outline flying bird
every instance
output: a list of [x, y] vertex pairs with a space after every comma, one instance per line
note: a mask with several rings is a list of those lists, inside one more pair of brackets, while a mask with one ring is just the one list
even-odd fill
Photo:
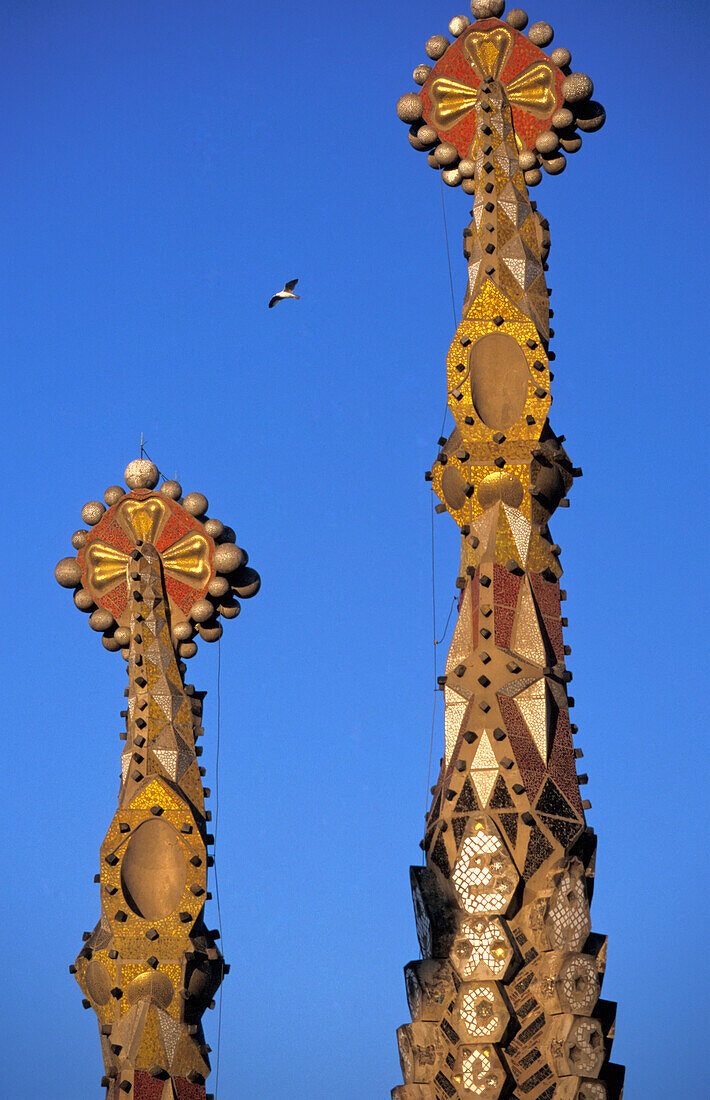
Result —
[[283, 290], [274, 295], [269, 302], [269, 308], [271, 308], [278, 302], [288, 298], [299, 299], [300, 295], [293, 293], [294, 289], [298, 282], [298, 278], [293, 280], [286, 282]]

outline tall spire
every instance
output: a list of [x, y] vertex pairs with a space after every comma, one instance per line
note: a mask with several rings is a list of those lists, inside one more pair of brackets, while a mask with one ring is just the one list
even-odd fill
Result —
[[470, 227], [463, 234], [469, 275], [462, 316], [447, 356], [448, 403], [456, 425], [426, 476], [440, 500], [436, 511], [450, 513], [460, 529], [459, 614], [440, 687], [444, 698], [443, 756], [422, 843], [425, 864], [410, 871], [421, 958], [404, 968], [412, 1022], [397, 1031], [404, 1084], [393, 1088], [393, 1100], [493, 1100], [510, 1094], [523, 1100], [616, 1100], [623, 1092], [623, 1070], [609, 1062], [616, 1006], [599, 998], [606, 957], [606, 937], [591, 933], [590, 912], [596, 839], [584, 816], [590, 805], [579, 792], [587, 777], [576, 773], [581, 750], [575, 748], [563, 627], [560, 553], [547, 524], [579, 475], [550, 424], [550, 302], [545, 277], [550, 232], [527, 193], [547, 173], [558, 174], [581, 143], [574, 128], [600, 129], [604, 109], [589, 101], [593, 86], [585, 74], [571, 74], [569, 51], [542, 52], [554, 35], [548, 23], [534, 23], [525, 37], [527, 16], [517, 8], [502, 22], [503, 0], [473, 0], [474, 23], [458, 15], [449, 26], [455, 42], [436, 34], [425, 46], [435, 66], [420, 65], [413, 74], [422, 91], [401, 97], [397, 113], [411, 125], [410, 139], [449, 184], [475, 197]]
[[234, 617], [239, 611], [238, 599], [256, 594], [260, 581], [228, 527], [206, 515], [208, 501], [198, 492], [183, 497], [178, 482], [166, 481], [157, 492], [158, 471], [149, 460], [138, 459], [126, 469], [127, 493], [117, 485], [107, 489], [102, 502], [90, 501], [81, 512], [90, 529], [76, 532], [72, 540], [78, 557], [62, 559], [55, 572], [60, 585], [74, 589], [74, 600], [110, 651], [122, 651], [127, 661], [128, 682], [118, 807], [100, 851], [101, 916], [71, 968], [83, 992], [85, 1008], [94, 1008], [99, 1020], [107, 1100], [206, 1100], [205, 1082], [211, 1069], [201, 1019], [228, 969], [216, 945], [219, 932], [208, 930], [204, 918], [211, 837], [199, 759], [203, 694], [184, 682], [184, 659], [196, 653], [195, 636], [214, 642], [223, 633], [218, 616]]

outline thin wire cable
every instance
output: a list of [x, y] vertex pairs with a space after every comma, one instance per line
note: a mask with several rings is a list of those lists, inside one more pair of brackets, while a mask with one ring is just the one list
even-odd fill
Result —
[[157, 465], [152, 459], [145, 448], [141, 438], [141, 457], [145, 456], [147, 458], [155, 465], [160, 477], [165, 481], [169, 480], [162, 472], [157, 466]]
[[[425, 806], [425, 816], [428, 810], [430, 790], [431, 769], [438, 694], [438, 677], [437, 648], [445, 639], [456, 598], [453, 599], [441, 641], [437, 641], [436, 618], [435, 548], [434, 495], [432, 488], [430, 501], [431, 505], [431, 553], [432, 575], [432, 604], [434, 692], [428, 761]], [[446, 248], [454, 327], [457, 323], [455, 298], [446, 212], [442, 177], [439, 173], [443, 223]], [[448, 410], [448, 401], [444, 407], [440, 435], [442, 439]], [[423, 863], [427, 855], [423, 850]]]
[[442, 209], [447, 254], [449, 277], [454, 325], [456, 328], [457, 324], [455, 298], [452, 271], [450, 250], [447, 223], [444, 197], [443, 184], [441, 173], [439, 173]]
[[453, 612], [454, 606], [456, 602], [457, 598], [455, 595], [452, 599], [450, 608], [445, 627], [441, 639], [435, 641], [435, 645], [439, 646], [443, 643], [446, 637]]
[[215, 798], [213, 860], [213, 867], [218, 918], [218, 926], [222, 943], [222, 979], [219, 988], [217, 1046], [215, 1063], [215, 1083], [214, 1096], [218, 1096], [221, 1044], [223, 987], [224, 971], [224, 944], [222, 934], [222, 918], [217, 863], [217, 849], [219, 814], [219, 772], [221, 733], [221, 639], [218, 639], [217, 678], [217, 735], [215, 769]]
[[[436, 594], [435, 571], [435, 536], [434, 513], [434, 493], [432, 488], [430, 495], [431, 515], [431, 554], [432, 576], [432, 620], [434, 645], [433, 650], [434, 690], [428, 762], [425, 802], [425, 818], [428, 811], [431, 769], [437, 702], [437, 658], [436, 635]], [[426, 850], [422, 847], [422, 860], [424, 865], [426, 857]]]

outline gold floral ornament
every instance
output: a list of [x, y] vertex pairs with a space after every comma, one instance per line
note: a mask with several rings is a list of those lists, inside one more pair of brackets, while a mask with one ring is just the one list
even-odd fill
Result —
[[[470, 31], [463, 43], [464, 56], [480, 80], [493, 78], [502, 82], [511, 106], [518, 107], [540, 119], [548, 119], [557, 104], [555, 72], [551, 63], [543, 60], [533, 62], [516, 75], [504, 80], [501, 75], [509, 60], [513, 48], [512, 33], [501, 25], [488, 32]], [[428, 88], [432, 105], [431, 121], [436, 128], [447, 131], [475, 108], [478, 96], [478, 87], [472, 87], [445, 76], [433, 78]]]
[[462, 186], [467, 194], [475, 194], [477, 182], [476, 155], [475, 140], [479, 115], [490, 103], [486, 96], [504, 94], [506, 110], [511, 109], [515, 147], [526, 156], [521, 164], [527, 186], [535, 186], [543, 179], [539, 168], [554, 176], [564, 171], [567, 155], [579, 151], [583, 141], [576, 131], [592, 134], [603, 127], [606, 116], [603, 106], [592, 99], [595, 84], [585, 72], [570, 72], [572, 54], [562, 46], [546, 52], [555, 34], [548, 23], [535, 23], [524, 33], [528, 17], [517, 8], [510, 12], [505, 23], [490, 13], [503, 7], [502, 0], [471, 0], [480, 15], [472, 25], [467, 17], [456, 16], [448, 26], [455, 42], [436, 34], [424, 46], [433, 64], [419, 64], [412, 75], [421, 90], [402, 94], [397, 103], [397, 116], [409, 126], [409, 142], [415, 150], [426, 154], [430, 167], [441, 171], [441, 180], [450, 187]]
[[196, 634], [206, 641], [217, 641], [223, 632], [217, 618], [234, 618], [240, 613], [240, 599], [253, 597], [261, 587], [258, 573], [247, 565], [248, 555], [235, 544], [235, 533], [216, 518], [207, 517], [208, 501], [200, 492], [184, 495], [177, 481], [166, 481], [156, 490], [159, 474], [153, 463], [142, 458], [128, 465], [125, 477], [130, 491], [112, 485], [104, 494], [105, 504], [94, 499], [82, 508], [82, 519], [91, 530], [76, 530], [71, 541], [78, 555], [62, 559], [54, 570], [57, 581], [64, 587], [74, 589], [74, 604], [89, 615], [89, 626], [103, 634], [103, 646], [112, 651], [127, 650], [131, 635], [130, 566], [136, 547], [153, 547], [160, 561], [167, 616], [173, 641], [181, 657], [194, 656]]
[[[160, 552], [164, 572], [174, 577], [182, 583], [197, 589], [204, 588], [210, 580], [212, 572], [210, 543], [202, 533], [194, 530], [184, 535]], [[168, 518], [168, 504], [164, 501], [154, 497], [143, 501], [129, 498], [116, 507], [115, 521], [130, 537], [134, 545], [140, 541], [156, 545]], [[86, 574], [86, 586], [98, 595], [105, 593], [122, 580], [128, 585], [127, 570], [130, 553], [99, 539], [89, 542], [85, 552]]]

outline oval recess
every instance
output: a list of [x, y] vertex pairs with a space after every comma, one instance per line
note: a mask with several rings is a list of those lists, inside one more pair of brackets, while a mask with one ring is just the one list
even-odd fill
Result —
[[164, 919], [174, 911], [184, 892], [187, 876], [187, 865], [179, 837], [172, 825], [160, 818], [152, 818], [140, 824], [131, 836], [124, 853], [121, 870], [121, 885], [127, 904], [134, 913], [145, 920], [154, 921]]
[[111, 980], [110, 974], [102, 963], [97, 959], [92, 959], [88, 965], [85, 974], [85, 984], [90, 997], [99, 1007], [107, 1004], [110, 998]]
[[465, 491], [465, 483], [459, 471], [453, 466], [447, 465], [444, 470], [441, 482], [441, 490], [446, 502], [452, 510], [457, 511], [464, 507], [467, 499]]
[[469, 352], [469, 367], [472, 401], [475, 411], [486, 426], [495, 431], [503, 431], [511, 427], [523, 413], [528, 394], [529, 370], [526, 358], [516, 339], [504, 333], [497, 332], [487, 334], [475, 342]]

